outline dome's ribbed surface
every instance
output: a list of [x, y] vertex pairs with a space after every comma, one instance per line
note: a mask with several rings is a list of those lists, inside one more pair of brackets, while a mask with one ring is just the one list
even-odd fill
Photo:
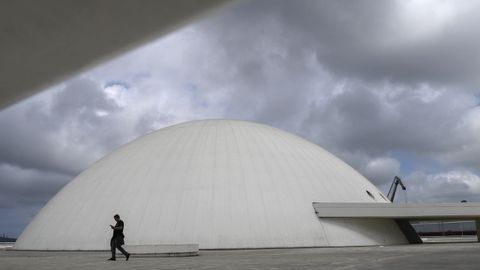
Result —
[[392, 235], [379, 237], [364, 234], [355, 227], [356, 221], [349, 221], [347, 227], [335, 220], [325, 222], [317, 218], [312, 207], [312, 202], [375, 202], [365, 191], [370, 191], [378, 202], [385, 202], [377, 188], [348, 165], [318, 146], [292, 134], [267, 126], [250, 122], [230, 120], [204, 120], [185, 123], [162, 129], [129, 143], [100, 160], [69, 183], [45, 206], [25, 230], [15, 245], [17, 249], [87, 250], [108, 249], [113, 214], [119, 213], [125, 222], [126, 244], [168, 244], [199, 243], [201, 248], [239, 248], [359, 245], [393, 243], [405, 241], [392, 222], [379, 221], [371, 226], [385, 229]]

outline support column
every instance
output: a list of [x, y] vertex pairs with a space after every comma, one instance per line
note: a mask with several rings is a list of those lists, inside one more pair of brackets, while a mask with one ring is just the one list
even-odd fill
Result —
[[475, 221], [476, 229], [477, 241], [480, 242], [480, 219], [476, 219]]
[[[395, 221], [403, 233], [410, 244], [419, 244], [423, 243], [423, 242], [413, 227], [408, 220], [402, 219], [395, 219]], [[478, 235], [478, 229], [477, 231], [477, 237]]]

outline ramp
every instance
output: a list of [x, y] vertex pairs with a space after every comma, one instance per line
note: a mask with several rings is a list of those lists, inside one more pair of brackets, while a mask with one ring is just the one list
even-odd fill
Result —
[[405, 204], [383, 203], [336, 203], [314, 202], [312, 204], [316, 214], [320, 218], [353, 218], [366, 219], [377, 218], [391, 219], [395, 221], [409, 242], [413, 244], [422, 242], [420, 238], [415, 231], [409, 222], [411, 221], [434, 220], [475, 220], [477, 227], [477, 238], [480, 242], [480, 203], [448, 203], [426, 204]]

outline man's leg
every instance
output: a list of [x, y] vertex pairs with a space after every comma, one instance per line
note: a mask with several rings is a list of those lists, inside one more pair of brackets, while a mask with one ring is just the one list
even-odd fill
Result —
[[129, 257], [129, 253], [122, 247], [123, 246], [117, 245], [117, 249], [126, 257]]
[[117, 237], [116, 242], [115, 241], [116, 246], [126, 258], [127, 262], [129, 260], [130, 254], [122, 248], [123, 243], [124, 245], [124, 241], [123, 237], [119, 237], [121, 236]]
[[115, 259], [116, 255], [115, 257], [115, 251], [116, 243], [115, 238], [112, 238], [110, 243], [111, 249], [112, 259]]

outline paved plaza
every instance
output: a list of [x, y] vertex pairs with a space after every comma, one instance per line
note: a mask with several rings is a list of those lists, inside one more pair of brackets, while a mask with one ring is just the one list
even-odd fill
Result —
[[116, 262], [106, 261], [109, 256], [108, 252], [49, 252], [27, 251], [0, 251], [0, 269], [44, 270], [63, 269], [73, 270], [88, 269], [229, 269], [233, 270], [240, 269], [388, 269], [419, 269], [426, 270], [433, 269], [437, 270], [446, 269], [480, 269], [480, 243], [443, 243], [441, 244], [405, 245], [397, 246], [375, 247], [314, 248], [280, 249], [238, 250], [208, 251], [200, 251], [200, 255], [195, 257], [146, 257], [134, 256], [127, 262], [120, 256]]

